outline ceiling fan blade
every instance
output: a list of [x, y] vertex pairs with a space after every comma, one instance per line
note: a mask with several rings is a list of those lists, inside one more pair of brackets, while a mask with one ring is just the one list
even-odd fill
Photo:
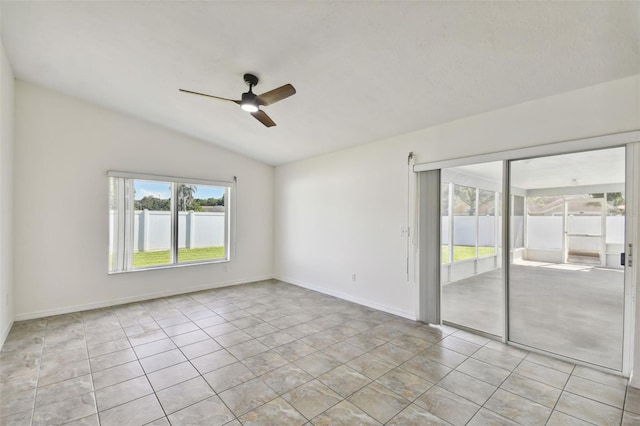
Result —
[[261, 123], [267, 127], [271, 127], [276, 126], [276, 124], [264, 111], [260, 110], [256, 112], [251, 113], [251, 115], [261, 122]]
[[240, 100], [235, 100], [216, 96], [197, 92], [187, 90], [183, 89], [179, 89], [179, 91], [187, 93], [194, 94], [206, 97], [208, 97], [220, 100], [233, 102], [239, 105], [240, 104]]
[[264, 93], [256, 97], [259, 105], [269, 105], [284, 99], [293, 95], [296, 93], [296, 89], [290, 84], [287, 84], [280, 87]]

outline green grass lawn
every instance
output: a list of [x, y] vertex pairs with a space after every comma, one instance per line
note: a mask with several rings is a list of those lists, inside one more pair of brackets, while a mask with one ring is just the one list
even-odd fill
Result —
[[[453, 255], [454, 253], [454, 261], [469, 259], [475, 258], [475, 247], [471, 246], [454, 246]], [[495, 254], [495, 248], [486, 246], [479, 246], [478, 249], [479, 253], [479, 257], [481, 257]], [[442, 246], [441, 261], [443, 264], [449, 262], [448, 246], [444, 245]]]
[[[225, 251], [223, 246], [217, 247], [210, 247], [190, 249], [179, 249], [178, 256], [180, 262], [186, 262], [204, 260], [208, 260], [223, 259], [225, 256]], [[168, 250], [158, 251], [136, 252], [133, 253], [133, 266], [136, 268], [151, 266], [155, 266], [167, 264], [170, 262], [170, 251]]]

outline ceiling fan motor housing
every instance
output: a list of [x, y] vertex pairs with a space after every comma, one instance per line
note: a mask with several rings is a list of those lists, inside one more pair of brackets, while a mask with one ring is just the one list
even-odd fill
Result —
[[259, 78], [253, 74], [247, 73], [248, 74], [244, 74], [244, 80], [246, 84], [250, 86], [250, 88], [257, 85], [259, 81]]
[[244, 79], [247, 85], [249, 85], [249, 91], [242, 94], [240, 105], [243, 110], [253, 113], [258, 111], [258, 107], [257, 103], [256, 98], [257, 97], [252, 91], [253, 86], [257, 85], [258, 81], [258, 77], [252, 74], [246, 73], [248, 74], [244, 74]]
[[250, 92], [247, 92], [242, 94], [241, 104], [251, 103], [255, 104], [256, 95], [254, 93]]

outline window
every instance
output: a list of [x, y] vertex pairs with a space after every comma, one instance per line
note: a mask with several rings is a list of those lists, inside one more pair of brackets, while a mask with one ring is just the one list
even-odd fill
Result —
[[525, 203], [525, 198], [522, 196], [514, 195], [512, 198], [512, 207], [511, 230], [511, 247], [515, 249], [524, 248]]
[[440, 208], [441, 214], [441, 263], [446, 264], [450, 262], [452, 249], [449, 244], [450, 240], [450, 233], [451, 229], [450, 222], [451, 220], [449, 212], [450, 194], [450, 183], [443, 181], [441, 184], [441, 204]]
[[478, 256], [481, 257], [495, 255], [498, 243], [497, 238], [497, 229], [496, 216], [497, 204], [496, 192], [482, 189], [479, 189], [478, 212]]
[[109, 171], [109, 273], [225, 261], [230, 260], [230, 205], [233, 183], [135, 174]]
[[[475, 259], [494, 257], [498, 254], [501, 243], [501, 217], [500, 192], [484, 189], [477, 186], [467, 186], [455, 183], [447, 182], [443, 180], [441, 184], [441, 263], [444, 264]], [[456, 177], [450, 173], [448, 177]]]
[[477, 245], [477, 190], [476, 188], [455, 184], [453, 195], [453, 212], [454, 230], [453, 234], [454, 252], [454, 261], [473, 259], [477, 257], [476, 247]]

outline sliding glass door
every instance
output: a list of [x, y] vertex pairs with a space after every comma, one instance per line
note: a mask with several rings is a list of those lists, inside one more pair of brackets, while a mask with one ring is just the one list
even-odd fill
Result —
[[[624, 251], [625, 235], [625, 148], [614, 148], [603, 150], [510, 161], [510, 192], [524, 198], [521, 208], [513, 196], [511, 221], [512, 243], [509, 267], [509, 341], [615, 370], [622, 370], [624, 310], [624, 268], [620, 262], [620, 253]], [[522, 247], [517, 239], [522, 229]]]
[[441, 175], [440, 213], [441, 219], [441, 271], [440, 276], [442, 307], [442, 320], [446, 323], [501, 337], [504, 331], [504, 310], [501, 230], [502, 226], [501, 201], [502, 183], [502, 161], [482, 164], [443, 169]]
[[[421, 284], [421, 309], [431, 315], [421, 315], [422, 321], [437, 322], [494, 336], [518, 345], [628, 374], [630, 370], [629, 350], [634, 323], [633, 274], [624, 274], [633, 259], [623, 253], [636, 236], [637, 225], [627, 226], [627, 204], [637, 192], [637, 177], [627, 186], [627, 164], [632, 169], [638, 166], [627, 155], [639, 157], [640, 144], [633, 143], [626, 146], [552, 155], [537, 154], [528, 158], [469, 164], [454, 166], [427, 168], [421, 179], [421, 187], [430, 181], [429, 191], [421, 194]], [[432, 180], [422, 179], [429, 172]]]

